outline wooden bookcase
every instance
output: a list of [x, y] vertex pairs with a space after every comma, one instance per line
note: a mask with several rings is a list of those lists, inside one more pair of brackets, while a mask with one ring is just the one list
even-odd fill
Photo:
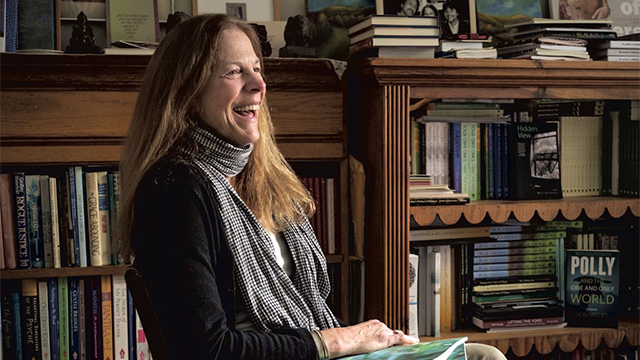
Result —
[[[26, 166], [87, 165], [91, 164], [116, 165], [119, 160], [122, 146], [149, 56], [59, 55], [23, 55], [2, 53], [0, 72], [2, 127], [0, 137], [1, 166]], [[335, 177], [338, 203], [336, 253], [327, 255], [328, 266], [337, 267], [337, 294], [340, 308], [336, 315], [344, 319], [349, 319], [348, 308], [348, 202], [347, 128], [343, 103], [345, 84], [339, 71], [335, 71], [333, 62], [327, 60], [265, 59], [265, 69], [268, 91], [267, 98], [276, 130], [276, 139], [281, 149], [294, 168], [312, 176]], [[125, 266], [108, 267], [20, 270], [2, 270], [2, 279], [12, 279], [110, 274], [124, 274]]]
[[[615, 218], [628, 211], [640, 216], [640, 202], [639, 198], [592, 197], [537, 201], [479, 201], [457, 206], [410, 207], [408, 194], [410, 139], [409, 105], [411, 99], [465, 98], [562, 99], [640, 99], [640, 63], [536, 61], [518, 60], [408, 59], [373, 58], [349, 64], [350, 74], [349, 84], [350, 152], [364, 164], [366, 176], [366, 227], [367, 231], [365, 318], [378, 318], [392, 328], [408, 329], [408, 267], [410, 215], [420, 224], [429, 225], [437, 214], [446, 225], [455, 224], [463, 215], [470, 223], [478, 223], [487, 216], [496, 221], [503, 221], [513, 213], [520, 221], [528, 221], [536, 212], [542, 219], [551, 220], [561, 212], [564, 217], [574, 220], [583, 210], [591, 219], [602, 215], [605, 209]], [[541, 353], [548, 353], [557, 345], [564, 351], [571, 351], [581, 342], [587, 349], [593, 349], [603, 341], [610, 347], [617, 347], [625, 336], [632, 345], [640, 345], [640, 327], [637, 320], [621, 322], [618, 329], [601, 329], [569, 328], [551, 331], [510, 332], [495, 334], [476, 332], [472, 330], [441, 334], [445, 337], [468, 336], [470, 341], [485, 343], [496, 346], [505, 353], [510, 349], [518, 356], [525, 356], [533, 346]]]

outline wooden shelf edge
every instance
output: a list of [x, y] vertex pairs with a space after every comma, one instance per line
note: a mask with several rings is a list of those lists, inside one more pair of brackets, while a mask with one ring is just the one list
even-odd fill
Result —
[[474, 330], [469, 330], [444, 333], [439, 337], [420, 337], [421, 341], [428, 341], [465, 336], [469, 338], [468, 342], [481, 343], [496, 347], [505, 354], [510, 350], [517, 356], [522, 357], [527, 355], [534, 348], [541, 354], [547, 354], [551, 352], [557, 347], [564, 352], [572, 352], [580, 343], [588, 350], [596, 349], [602, 342], [610, 348], [617, 348], [626, 338], [630, 345], [637, 347], [640, 343], [640, 323], [636, 321], [620, 321], [619, 327], [615, 329], [601, 328], [574, 328], [570, 327], [551, 330], [534, 330], [492, 333], [487, 333]]
[[125, 271], [132, 265], [109, 265], [111, 266], [89, 267], [70, 267], [56, 268], [26, 269], [4, 270], [0, 273], [0, 280], [6, 280], [33, 279], [40, 278], [63, 277], [93, 276], [100, 275], [124, 275]]
[[640, 199], [636, 198], [606, 197], [578, 197], [553, 200], [525, 200], [517, 201], [483, 200], [464, 205], [432, 206], [412, 206], [410, 212], [416, 222], [423, 226], [431, 225], [437, 214], [445, 225], [454, 225], [463, 215], [471, 224], [477, 224], [484, 220], [487, 215], [495, 222], [503, 222], [513, 215], [517, 219], [524, 222], [529, 221], [537, 214], [545, 221], [550, 221], [556, 218], [560, 213], [568, 220], [574, 220], [580, 216], [583, 211], [590, 219], [596, 219], [602, 216], [606, 210], [613, 218], [621, 218], [628, 210], [636, 216], [640, 216]]

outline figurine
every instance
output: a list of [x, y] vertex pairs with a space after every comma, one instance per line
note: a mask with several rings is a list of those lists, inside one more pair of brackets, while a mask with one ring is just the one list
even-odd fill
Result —
[[66, 47], [65, 53], [76, 54], [100, 54], [102, 51], [100, 47], [94, 44], [95, 37], [93, 33], [92, 27], [87, 24], [87, 17], [84, 12], [80, 12], [77, 17], [77, 26], [73, 26], [72, 36], [69, 40], [70, 45]]

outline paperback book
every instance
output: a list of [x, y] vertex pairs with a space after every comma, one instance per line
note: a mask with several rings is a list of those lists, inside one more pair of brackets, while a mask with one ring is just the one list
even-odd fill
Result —
[[370, 353], [340, 358], [344, 360], [386, 359], [385, 360], [399, 359], [406, 360], [462, 360], [466, 359], [466, 355], [464, 345], [468, 338], [464, 337], [461, 338], [455, 338], [423, 342], [414, 345], [402, 346], [395, 346]]
[[618, 324], [620, 252], [616, 250], [571, 250], [567, 249], [566, 292], [566, 320], [569, 326], [580, 327], [594, 327], [617, 328]]

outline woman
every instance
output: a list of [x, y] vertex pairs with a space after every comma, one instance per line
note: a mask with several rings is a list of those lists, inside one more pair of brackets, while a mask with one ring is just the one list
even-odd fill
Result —
[[397, 13], [397, 15], [404, 16], [411, 16], [415, 15], [418, 9], [418, 0], [402, 0], [400, 3], [400, 9]]
[[457, 39], [459, 34], [468, 34], [470, 31], [470, 26], [468, 21], [461, 19], [459, 8], [459, 6], [452, 1], [448, 1], [443, 7], [443, 11], [444, 23], [442, 27], [442, 39]]
[[163, 40], [149, 63], [135, 109], [120, 167], [124, 185], [121, 200], [119, 253], [126, 258], [135, 254], [135, 265], [144, 279], [173, 359], [326, 359], [372, 351], [417, 340], [374, 320], [343, 328], [324, 302], [329, 291], [325, 260], [307, 219], [314, 210], [313, 201], [276, 147], [266, 101], [260, 45], [252, 27], [224, 15], [200, 15], [178, 24]]
[[428, 4], [424, 6], [422, 10], [422, 16], [438, 17], [438, 12], [436, 8], [433, 4]]

